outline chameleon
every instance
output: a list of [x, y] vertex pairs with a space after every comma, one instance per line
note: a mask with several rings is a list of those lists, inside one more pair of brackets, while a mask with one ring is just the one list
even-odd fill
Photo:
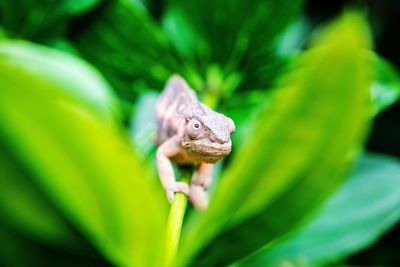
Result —
[[[156, 103], [156, 121], [157, 129], [154, 139], [157, 146], [156, 157], [157, 168], [161, 183], [166, 193], [169, 202], [172, 203], [176, 192], [181, 192], [187, 195], [194, 208], [201, 210], [206, 209], [209, 201], [208, 190], [212, 182], [213, 164], [219, 161], [230, 153], [232, 146], [231, 135], [235, 129], [235, 125], [232, 119], [209, 108], [198, 100], [194, 91], [189, 86], [183, 78], [177, 75], [173, 75], [169, 79], [166, 84]], [[176, 179], [171, 160], [178, 165], [192, 165], [195, 169], [192, 176], [190, 187], [187, 183], [176, 181]]]

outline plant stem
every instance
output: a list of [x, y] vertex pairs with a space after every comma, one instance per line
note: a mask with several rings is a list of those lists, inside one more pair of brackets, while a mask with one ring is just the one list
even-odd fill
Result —
[[[167, 223], [166, 250], [166, 257], [165, 266], [170, 267], [174, 265], [178, 248], [180, 237], [183, 220], [185, 214], [187, 203], [187, 196], [184, 194], [180, 192], [176, 193], [172, 204], [170, 210]], [[189, 183], [191, 174], [188, 170], [181, 170], [181, 177], [180, 181], [184, 182]]]

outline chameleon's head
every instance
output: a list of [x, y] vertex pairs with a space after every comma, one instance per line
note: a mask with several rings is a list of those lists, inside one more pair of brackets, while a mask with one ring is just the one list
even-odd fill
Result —
[[200, 104], [203, 112], [194, 114], [186, 119], [185, 131], [182, 138], [182, 146], [190, 153], [201, 161], [208, 163], [215, 163], [220, 160], [231, 152], [232, 143], [230, 138], [235, 129], [235, 126], [233, 120], [222, 114], [214, 111], [201, 104]]

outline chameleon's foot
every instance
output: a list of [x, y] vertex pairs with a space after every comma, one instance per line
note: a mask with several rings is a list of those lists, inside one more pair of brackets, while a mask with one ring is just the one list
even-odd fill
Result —
[[189, 186], [187, 183], [183, 182], [176, 182], [170, 186], [167, 186], [169, 187], [165, 189], [169, 203], [172, 204], [172, 203], [174, 199], [175, 193], [180, 192], [184, 193], [185, 195], [189, 196], [190, 192]]
[[194, 208], [198, 209], [199, 210], [203, 210], [207, 209], [209, 200], [208, 193], [203, 186], [195, 185], [192, 184], [190, 188], [190, 193], [189, 198]]

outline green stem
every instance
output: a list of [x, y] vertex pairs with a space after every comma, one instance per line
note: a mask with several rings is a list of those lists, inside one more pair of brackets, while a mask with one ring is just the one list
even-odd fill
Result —
[[[172, 204], [170, 210], [167, 223], [166, 250], [166, 266], [170, 267], [174, 265], [179, 244], [180, 237], [184, 215], [186, 210], [187, 202], [187, 197], [184, 193], [176, 193]], [[181, 177], [180, 181], [184, 182], [189, 183], [190, 179], [191, 173], [187, 171], [181, 171]]]

